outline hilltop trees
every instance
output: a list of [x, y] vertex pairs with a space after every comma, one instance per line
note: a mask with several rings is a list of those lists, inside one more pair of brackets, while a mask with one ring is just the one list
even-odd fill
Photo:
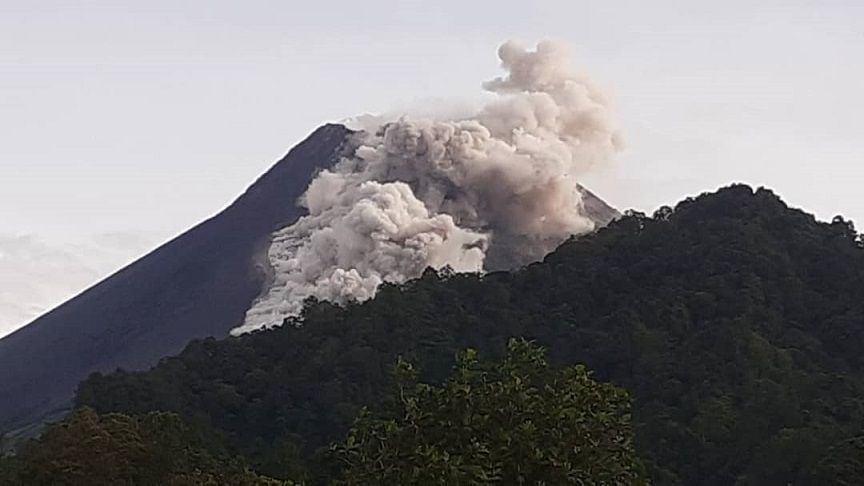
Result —
[[634, 450], [627, 393], [617, 387], [594, 382], [583, 366], [555, 370], [550, 368], [541, 349], [523, 340], [510, 340], [507, 357], [499, 364], [482, 363], [472, 349], [462, 354], [451, 377], [441, 387], [417, 383], [415, 369], [403, 360], [397, 365], [398, 389], [389, 413], [380, 416], [364, 413], [358, 418], [345, 443], [334, 449], [345, 465], [345, 485], [439, 484], [467, 485], [474, 484], [644, 484], [641, 465]]
[[659, 210], [655, 217], [633, 212], [594, 233], [565, 243], [541, 262], [515, 272], [478, 275], [428, 273], [401, 286], [384, 285], [375, 299], [344, 308], [320, 302], [308, 308], [299, 327], [291, 325], [238, 338], [194, 342], [181, 354], [146, 372], [97, 375], [81, 385], [77, 402], [100, 411], [140, 414], [163, 409], [211, 425], [260, 472], [273, 477], [292, 477], [284, 449], [302, 458], [314, 457], [334, 441], [341, 441], [364, 406], [373, 412], [392, 396], [389, 375], [399, 356], [417, 365], [419, 382], [434, 385], [446, 381], [456, 352], [473, 347], [481, 359], [501, 358], [511, 337], [524, 337], [546, 347], [551, 365], [568, 367], [583, 362], [597, 380], [625, 388], [632, 398], [636, 447], [654, 484], [804, 484], [814, 476], [824, 485], [858, 470], [856, 437], [864, 436], [864, 251], [853, 226], [843, 219], [826, 224], [787, 206], [768, 190], [734, 186]]
[[37, 486], [156, 485], [188, 486], [229, 484], [239, 486], [277, 486], [288, 484], [262, 477], [241, 466], [238, 462], [215, 457], [208, 451], [208, 438], [199, 431], [189, 426], [175, 414], [154, 412], [138, 417], [116, 414], [99, 415], [89, 408], [83, 408], [75, 411], [62, 422], [49, 426], [40, 438], [25, 443], [14, 457], [5, 458], [0, 465], [0, 484]]
[[[499, 363], [482, 362], [473, 349], [462, 353], [450, 378], [440, 386], [420, 383], [414, 367], [400, 359], [394, 374], [396, 379], [391, 405], [382, 412], [362, 411], [345, 439], [320, 458], [323, 470], [306, 472], [295, 467], [295, 478], [305, 483], [357, 485], [428, 484], [476, 485], [487, 484], [647, 484], [634, 448], [627, 393], [613, 385], [596, 383], [583, 366], [555, 370], [547, 364], [543, 350], [530, 342], [513, 339], [509, 343], [507, 356]], [[137, 417], [114, 413], [99, 415], [90, 408], [80, 408], [59, 423], [50, 426], [39, 439], [25, 443], [16, 456], [0, 461], [0, 485], [156, 485], [195, 486], [199, 485], [284, 486], [296, 483], [265, 478], [229, 458], [216, 434], [201, 427], [193, 427], [173, 413], [154, 412]]]

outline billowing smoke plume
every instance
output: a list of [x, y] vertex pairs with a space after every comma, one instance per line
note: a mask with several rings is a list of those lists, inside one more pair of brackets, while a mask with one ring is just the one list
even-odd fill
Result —
[[591, 231], [595, 224], [585, 211], [579, 178], [595, 165], [606, 163], [620, 146], [604, 95], [571, 69], [566, 50], [551, 42], [541, 42], [533, 52], [508, 41], [497, 52], [508, 75], [485, 83], [483, 88], [499, 96], [470, 118], [454, 120], [400, 120], [364, 133], [354, 155], [317, 175], [302, 200], [310, 214], [275, 234], [269, 254], [276, 279], [267, 293], [248, 311], [245, 324], [232, 331], [236, 334], [281, 323], [285, 317], [299, 313], [307, 296], [337, 302], [369, 299], [382, 282], [400, 282], [419, 276], [426, 267], [438, 268], [448, 265], [458, 271], [478, 271], [516, 267], [540, 259], [571, 235]]

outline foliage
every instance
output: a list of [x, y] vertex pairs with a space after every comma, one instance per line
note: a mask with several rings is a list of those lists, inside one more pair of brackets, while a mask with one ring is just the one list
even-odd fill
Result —
[[379, 417], [364, 413], [357, 419], [345, 443], [334, 450], [345, 464], [345, 485], [437, 484], [467, 485], [492, 484], [644, 484], [632, 440], [628, 395], [612, 385], [595, 383], [583, 366], [550, 370], [541, 349], [525, 341], [513, 339], [509, 344], [509, 353], [501, 364], [490, 365], [480, 362], [475, 351], [469, 350], [460, 357], [453, 376], [440, 387], [417, 383], [414, 367], [402, 360], [397, 366], [398, 390], [395, 406], [389, 414]]
[[96, 485], [156, 485], [189, 486], [230, 484], [240, 486], [278, 486], [286, 483], [261, 477], [236, 463], [217, 460], [206, 451], [203, 437], [172, 413], [151, 413], [141, 417], [131, 417], [120, 414], [97, 415], [92, 409], [84, 408], [74, 412], [60, 423], [51, 425], [41, 437], [23, 445], [15, 456], [6, 458], [0, 464], [0, 484], [91, 486]]
[[77, 402], [103, 412], [145, 413], [157, 410], [171, 411], [221, 432], [230, 448], [246, 457], [260, 473], [289, 478], [326, 445], [343, 437], [362, 407], [375, 408], [388, 399], [388, 375], [400, 355], [417, 365], [422, 383], [439, 383], [447, 377], [456, 351], [471, 347], [483, 358], [500, 357], [510, 337], [525, 337], [547, 348], [551, 364], [568, 366], [583, 362], [599, 379], [628, 389], [632, 397], [637, 449], [654, 484], [801, 484], [816, 476], [831, 484], [830, 474], [850, 468], [830, 463], [828, 450], [864, 434], [864, 250], [854, 227], [841, 217], [828, 224], [787, 206], [768, 190], [734, 186], [660, 210], [653, 218], [634, 212], [592, 234], [566, 243], [541, 262], [516, 272], [481, 275], [427, 274], [402, 286], [384, 286], [374, 300], [341, 308], [324, 303], [311, 304], [300, 322], [237, 338], [192, 342], [180, 356], [168, 359], [149, 372], [95, 375], [80, 386]]
[[814, 485], [831, 484], [838, 486], [853, 486], [861, 484], [864, 473], [864, 437], [860, 436], [845, 440], [829, 449], [824, 456], [823, 460], [817, 464], [807, 482]]

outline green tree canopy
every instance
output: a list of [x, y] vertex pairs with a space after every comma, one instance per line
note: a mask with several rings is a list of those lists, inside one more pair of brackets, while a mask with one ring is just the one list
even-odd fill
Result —
[[205, 449], [206, 437], [182, 421], [177, 415], [168, 413], [152, 413], [139, 417], [116, 414], [99, 415], [89, 408], [83, 408], [75, 411], [61, 422], [48, 427], [41, 437], [24, 444], [14, 457], [4, 458], [0, 466], [0, 484], [19, 485], [85, 486], [160, 485], [180, 486], [217, 485], [229, 484], [238, 486], [279, 485], [284, 483], [261, 477], [232, 461], [218, 460]]
[[[682, 202], [651, 217], [632, 212], [596, 232], [565, 243], [539, 263], [517, 271], [476, 275], [427, 272], [422, 278], [399, 285], [382, 285], [375, 299], [342, 307], [324, 303], [312, 304], [300, 319], [279, 328], [228, 339], [197, 341], [149, 371], [95, 375], [81, 385], [76, 402], [101, 412], [140, 414], [163, 409], [212, 426], [260, 473], [273, 477], [298, 479], [293, 454], [303, 462], [345, 435], [362, 407], [376, 410], [392, 391], [390, 373], [400, 354], [417, 365], [424, 383], [442, 383], [449, 375], [456, 352], [473, 347], [482, 356], [501, 357], [510, 337], [523, 336], [547, 348], [550, 363], [564, 367], [583, 362], [599, 380], [626, 388], [632, 397], [636, 447], [654, 484], [742, 485], [801, 484], [818, 473], [819, 484], [835, 484], [857, 467], [853, 439], [864, 436], [864, 245], [849, 221], [819, 222], [811, 215], [790, 208], [768, 190], [737, 185]], [[825, 454], [831, 449], [849, 451], [841, 463]]]
[[524, 340], [510, 340], [506, 357], [499, 363], [484, 363], [470, 349], [459, 358], [453, 375], [440, 386], [417, 383], [414, 368], [401, 359], [397, 367], [398, 394], [388, 413], [379, 417], [365, 412], [359, 417], [343, 445], [334, 449], [345, 465], [345, 485], [435, 484], [462, 485], [489, 484], [645, 484], [642, 467], [634, 449], [630, 415], [630, 399], [625, 391], [612, 385], [595, 382], [582, 365], [554, 371], [548, 366], [542, 349]]

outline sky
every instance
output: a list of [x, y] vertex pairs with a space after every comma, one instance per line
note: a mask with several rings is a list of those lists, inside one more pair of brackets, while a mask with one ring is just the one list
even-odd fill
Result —
[[864, 224], [864, 202], [858, 185], [864, 178], [864, 1], [541, 1], [410, 1], [320, 2], [185, 0], [162, 1], [0, 0], [0, 335], [8, 333], [229, 204], [260, 174], [317, 126], [361, 114], [468, 103], [481, 96], [480, 82], [501, 74], [495, 52], [500, 43], [511, 38], [531, 45], [545, 38], [570, 44], [575, 65], [609, 93], [626, 148], [612, 165], [589, 174], [584, 184], [617, 208], [647, 211], [736, 181], [773, 188], [789, 203], [827, 220], [838, 213]]

